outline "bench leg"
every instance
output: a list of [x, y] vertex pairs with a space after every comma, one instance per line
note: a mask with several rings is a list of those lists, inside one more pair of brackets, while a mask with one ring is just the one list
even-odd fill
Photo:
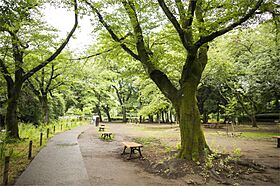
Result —
[[125, 151], [127, 147], [125, 145], [124, 148], [122, 155], [126, 154], [125, 153]]
[[130, 149], [130, 154], [129, 159], [131, 159], [132, 155], [133, 151], [134, 153], [134, 148], [132, 146]]
[[142, 158], [143, 157], [141, 153], [141, 148], [139, 147], [138, 149], [140, 157]]

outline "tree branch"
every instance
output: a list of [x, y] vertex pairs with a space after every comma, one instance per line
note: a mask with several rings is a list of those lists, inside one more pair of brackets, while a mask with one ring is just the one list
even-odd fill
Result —
[[6, 65], [5, 65], [3, 60], [0, 58], [0, 70], [8, 84], [10, 84], [10, 85], [14, 83], [12, 78], [10, 74], [7, 69]]
[[137, 60], [140, 60], [138, 55], [136, 54], [124, 44], [120, 38], [115, 34], [110, 25], [106, 22], [101, 14], [91, 3], [86, 0], [84, 2], [88, 5], [90, 6], [94, 13], [95, 12], [97, 14], [99, 21], [105, 28], [109, 33], [114, 41], [118, 42], [123, 49], [134, 58]]
[[158, 0], [158, 2], [163, 11], [169, 20], [173, 25], [179, 35], [180, 38], [184, 46], [186, 47], [186, 43], [184, 39], [184, 32], [176, 18], [169, 9], [164, 1], [165, 0]]
[[187, 20], [186, 19], [186, 12], [184, 8], [184, 6], [181, 0], [175, 0], [176, 5], [179, 12], [179, 14], [181, 21]]
[[[54, 68], [54, 64], [52, 64], [51, 73], [51, 74], [46, 87], [45, 90], [45, 92], [47, 92], [51, 84], [53, 79], [55, 79], [54, 74], [55, 69]], [[59, 74], [57, 75], [56, 76], [56, 77], [60, 75]]]
[[30, 80], [28, 79], [27, 81], [29, 85], [33, 91], [38, 97], [40, 100], [41, 95], [40, 97], [40, 91], [38, 91]]
[[55, 52], [47, 59], [39, 65], [34, 68], [24, 75], [23, 79], [24, 81], [30, 77], [35, 73], [44, 67], [49, 63], [55, 59], [62, 51], [68, 43], [69, 43], [70, 39], [74, 33], [78, 25], [78, 9], [77, 0], [74, 0], [74, 6], [75, 20], [74, 25], [65, 40]]
[[259, 0], [253, 9], [250, 10], [245, 16], [241, 18], [237, 21], [233, 23], [227, 27], [212, 33], [207, 36], [202, 37], [194, 44], [198, 47], [202, 46], [203, 44], [211, 41], [217, 37], [222, 35], [230, 31], [236, 27], [240, 25], [249, 19], [256, 11], [260, 6], [262, 4], [263, 0]]

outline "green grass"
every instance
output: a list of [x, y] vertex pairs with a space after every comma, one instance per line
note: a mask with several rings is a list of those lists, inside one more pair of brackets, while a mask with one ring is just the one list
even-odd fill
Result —
[[138, 143], [142, 144], [143, 145], [149, 145], [153, 143], [158, 143], [161, 141], [157, 138], [153, 137], [138, 137], [133, 139]]
[[274, 136], [280, 136], [280, 133], [275, 133], [259, 132], [242, 132], [241, 137], [253, 139], [270, 139]]
[[[22, 124], [24, 123], [19, 124], [19, 130], [20, 140], [15, 140], [7, 139], [5, 133], [3, 132], [0, 133], [0, 140], [4, 141], [0, 146], [0, 186], [2, 183], [3, 176], [4, 156], [10, 156], [9, 173], [9, 185], [13, 184], [17, 176], [19, 176], [22, 171], [27, 167], [30, 162], [28, 158], [29, 143], [31, 139], [33, 143], [32, 148], [32, 157], [35, 157], [38, 153], [46, 144], [48, 140], [56, 134], [69, 130], [78, 126], [86, 124], [86, 122], [80, 121], [69, 121], [64, 120], [46, 125], [41, 125], [37, 127], [31, 124]], [[40, 146], [40, 135], [41, 131], [43, 133], [42, 146]], [[47, 128], [49, 128], [49, 138], [47, 138]], [[53, 130], [55, 125], [55, 131]]]

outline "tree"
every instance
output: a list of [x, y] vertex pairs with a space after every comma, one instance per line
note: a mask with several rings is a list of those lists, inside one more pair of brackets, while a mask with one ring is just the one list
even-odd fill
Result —
[[[117, 25], [111, 26], [107, 22], [98, 9], [101, 6], [85, 0], [85, 2], [98, 17], [100, 23], [104, 26], [115, 42], [119, 43], [122, 48], [136, 60], [141, 62], [147, 74], [154, 82], [165, 96], [171, 101], [179, 119], [181, 138], [181, 149], [179, 155], [180, 158], [184, 158], [192, 160], [196, 160], [200, 157], [204, 156], [205, 148], [208, 148], [200, 123], [200, 114], [197, 106], [196, 93], [197, 87], [200, 81], [201, 75], [207, 63], [208, 42], [230, 31], [243, 23], [251, 17], [264, 1], [260, 0], [249, 4], [243, 1], [239, 1], [233, 4], [229, 1], [225, 1], [214, 3], [210, 3], [201, 0], [197, 1], [193, 0], [187, 2], [178, 0], [173, 3], [170, 1], [158, 0], [157, 3], [153, 2], [138, 2], [131, 0], [124, 0], [120, 3], [124, 6], [119, 5], [114, 7], [120, 7], [117, 15], [110, 20], [116, 20], [121, 17], [118, 13], [125, 12], [129, 23], [123, 23], [124, 26]], [[173, 26], [185, 51], [185, 61], [181, 72], [181, 76], [178, 81], [179, 86], [175, 86], [165, 73], [155, 66], [155, 62], [160, 63], [149, 46], [147, 37], [145, 35], [150, 31], [146, 21], [150, 15], [153, 8], [157, 8], [156, 3], [160, 6], [166, 16]], [[125, 32], [120, 30], [117, 32], [114, 31], [115, 28], [123, 29], [130, 25], [132, 27], [129, 31], [133, 32], [132, 36], [134, 41], [132, 46], [123, 41], [119, 35]], [[149, 19], [155, 23], [157, 18], [154, 15], [155, 20]], [[153, 9], [153, 12], [158, 13], [157, 9]], [[150, 12], [143, 12], [148, 9]], [[179, 16], [176, 15], [178, 11]]]
[[43, 34], [37, 32], [42, 30], [42, 23], [35, 17], [38, 7], [43, 4], [39, 1], [32, 1], [18, 0], [17, 2], [10, 0], [5, 0], [1, 5], [0, 10], [1, 14], [0, 19], [0, 33], [4, 38], [4, 43], [1, 47], [0, 70], [6, 81], [7, 85], [8, 99], [6, 117], [6, 129], [9, 136], [13, 138], [19, 138], [17, 118], [17, 105], [23, 84], [35, 73], [54, 60], [61, 52], [65, 47], [69, 41], [77, 27], [78, 23], [77, 5], [77, 1], [75, 0], [74, 1], [75, 22], [73, 27], [63, 42], [50, 56], [43, 60], [38, 59], [33, 67], [29, 69], [26, 68], [25, 57], [28, 56], [31, 51], [40, 48], [37, 44], [38, 35]]
[[[50, 119], [49, 114], [50, 116], [49, 109], [49, 103], [48, 98], [50, 94], [56, 90], [61, 86], [66, 83], [64, 79], [67, 75], [66, 71], [70, 71], [70, 69], [66, 66], [70, 66], [70, 64], [68, 64], [66, 56], [70, 56], [70, 54], [67, 55], [67, 53], [63, 53], [57, 57], [52, 63], [51, 66], [47, 66], [43, 68], [39, 71], [33, 75], [33, 78], [29, 78], [28, 83], [30, 87], [38, 98], [41, 104], [42, 109], [43, 113], [43, 122], [45, 123], [49, 123]], [[49, 53], [51, 52], [47, 52], [45, 53]]]

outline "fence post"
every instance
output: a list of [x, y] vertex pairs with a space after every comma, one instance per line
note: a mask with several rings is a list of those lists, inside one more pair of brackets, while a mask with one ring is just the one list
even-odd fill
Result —
[[3, 176], [3, 185], [8, 185], [8, 176], [9, 168], [10, 156], [6, 156], [5, 159], [4, 165]]
[[29, 148], [28, 159], [31, 159], [32, 155], [32, 139], [29, 143]]
[[47, 128], [47, 140], [49, 137], [49, 128]]
[[55, 125], [53, 128], [53, 132], [55, 133]]
[[42, 142], [43, 134], [41, 131], [40, 136], [40, 146], [42, 146]]

